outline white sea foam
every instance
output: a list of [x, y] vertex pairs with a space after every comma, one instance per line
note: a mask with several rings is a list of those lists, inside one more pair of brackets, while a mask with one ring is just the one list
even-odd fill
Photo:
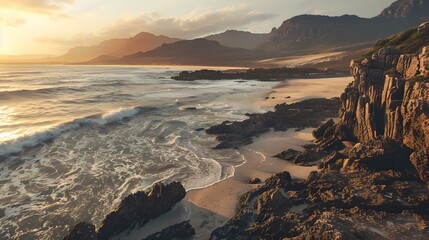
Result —
[[36, 146], [54, 138], [64, 133], [69, 131], [78, 129], [84, 126], [99, 126], [113, 123], [121, 121], [143, 113], [149, 111], [153, 110], [156, 108], [146, 107], [136, 107], [132, 108], [120, 108], [116, 110], [100, 115], [96, 115], [92, 116], [86, 118], [76, 119], [70, 122], [64, 123], [54, 127], [38, 132], [28, 135], [6, 142], [0, 143], [0, 156], [2, 156], [20, 152], [27, 148], [35, 147]]

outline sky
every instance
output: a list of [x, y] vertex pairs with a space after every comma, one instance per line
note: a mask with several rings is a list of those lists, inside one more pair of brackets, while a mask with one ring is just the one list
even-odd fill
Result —
[[101, 41], [113, 38], [128, 38], [142, 31], [160, 35], [164, 35], [186, 39], [200, 37], [230, 29], [244, 30], [259, 33], [270, 32], [273, 27], [278, 27], [283, 21], [300, 14], [312, 14], [338, 16], [345, 14], [352, 14], [364, 17], [373, 17], [379, 14], [383, 9], [391, 4], [395, 0], [363, 0], [357, 1], [343, 0], [199, 0], [0, 0], [0, 55], [43, 54], [60, 55], [65, 53], [72, 46], [86, 46], [96, 44]]

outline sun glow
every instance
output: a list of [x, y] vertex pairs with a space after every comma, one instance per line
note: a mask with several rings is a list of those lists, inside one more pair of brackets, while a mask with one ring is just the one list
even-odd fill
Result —
[[13, 108], [7, 107], [0, 107], [0, 143], [12, 140], [16, 138], [18, 134], [19, 130], [10, 131], [10, 130], [7, 126], [12, 124], [14, 123], [13, 118], [12, 116], [15, 114], [15, 110]]

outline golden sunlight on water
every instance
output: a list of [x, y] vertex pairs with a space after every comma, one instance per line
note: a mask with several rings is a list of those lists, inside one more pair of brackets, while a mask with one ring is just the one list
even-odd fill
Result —
[[15, 124], [12, 117], [15, 113], [15, 112], [14, 108], [8, 107], [0, 107], [0, 143], [3, 142], [9, 141], [15, 139], [19, 136], [19, 130], [17, 129], [10, 131], [8, 126]]

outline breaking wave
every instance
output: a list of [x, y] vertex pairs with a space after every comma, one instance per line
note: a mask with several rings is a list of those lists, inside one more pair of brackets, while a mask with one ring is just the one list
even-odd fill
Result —
[[8, 155], [18, 153], [27, 148], [31, 148], [50, 140], [66, 132], [78, 129], [82, 127], [93, 127], [106, 125], [128, 120], [134, 117], [158, 109], [154, 107], [145, 107], [137, 106], [139, 107], [127, 108], [122, 108], [103, 114], [94, 115], [87, 117], [73, 120], [73, 121], [61, 124], [57, 126], [38, 132], [9, 141], [0, 144], [0, 156]]

